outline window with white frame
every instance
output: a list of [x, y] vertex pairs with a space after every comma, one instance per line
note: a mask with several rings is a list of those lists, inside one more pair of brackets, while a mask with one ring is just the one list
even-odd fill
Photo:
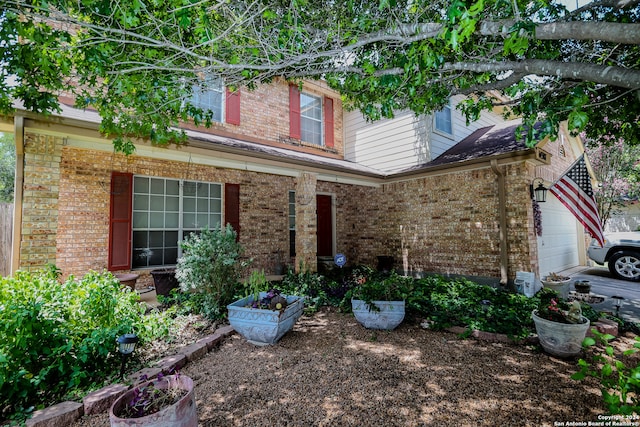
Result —
[[194, 106], [205, 110], [210, 110], [212, 113], [212, 120], [218, 122], [223, 122], [224, 100], [224, 92], [225, 92], [222, 79], [218, 77], [210, 77], [208, 76], [197, 85], [194, 85], [192, 89], [192, 95], [190, 101]]
[[190, 233], [199, 232], [202, 228], [219, 229], [222, 222], [222, 184], [139, 176], [135, 176], [133, 184], [133, 212], [132, 217], [133, 239], [133, 251], [132, 268], [138, 268], [175, 265], [181, 253], [179, 242]]
[[323, 145], [323, 132], [322, 102], [322, 98], [305, 93], [300, 93], [300, 108], [301, 130], [301, 139], [302, 141], [319, 145]]
[[451, 106], [447, 104], [443, 109], [436, 112], [434, 120], [435, 122], [435, 129], [440, 132], [450, 135], [454, 134], [452, 133], [452, 123]]

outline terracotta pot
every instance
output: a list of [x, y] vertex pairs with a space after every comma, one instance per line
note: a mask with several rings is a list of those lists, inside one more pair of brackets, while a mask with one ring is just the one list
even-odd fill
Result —
[[112, 405], [109, 412], [110, 426], [112, 427], [147, 426], [164, 427], [198, 427], [198, 420], [195, 396], [192, 379], [184, 375], [169, 375], [160, 380], [150, 381], [139, 386], [145, 386], [153, 382], [157, 388], [177, 387], [187, 391], [187, 394], [174, 404], [167, 407], [153, 414], [137, 418], [122, 418], [115, 414], [121, 414], [122, 410], [133, 398], [135, 393], [135, 389], [130, 389], [116, 400]]
[[139, 276], [139, 275], [131, 273], [118, 273], [120, 274], [115, 274], [115, 276], [123, 286], [127, 286], [131, 288], [132, 291], [135, 291], [136, 283]]

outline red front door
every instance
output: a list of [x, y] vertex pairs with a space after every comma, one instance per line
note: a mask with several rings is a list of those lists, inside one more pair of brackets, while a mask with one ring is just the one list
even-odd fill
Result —
[[333, 242], [332, 238], [333, 234], [332, 215], [332, 211], [331, 207], [332, 203], [332, 197], [327, 195], [317, 195], [317, 256], [333, 256]]

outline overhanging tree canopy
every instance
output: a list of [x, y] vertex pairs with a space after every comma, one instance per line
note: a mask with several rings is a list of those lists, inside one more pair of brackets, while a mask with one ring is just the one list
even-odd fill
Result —
[[101, 131], [116, 137], [117, 148], [128, 150], [127, 136], [148, 136], [155, 144], [180, 140], [180, 133], [171, 129], [182, 120], [191, 120], [209, 126], [212, 114], [189, 103], [192, 88], [207, 85], [205, 76], [221, 76], [227, 85], [251, 87], [280, 76], [290, 80], [321, 77], [342, 94], [347, 106], [361, 109], [368, 118], [390, 117], [398, 109], [411, 109], [419, 115], [443, 108], [452, 94], [471, 95], [462, 107], [469, 120], [476, 119], [481, 111], [502, 103], [514, 115], [522, 115], [526, 125], [543, 120], [542, 134], [527, 134], [529, 144], [545, 135], [555, 135], [559, 121], [568, 120], [570, 128], [595, 136], [603, 133], [616, 134], [631, 143], [640, 143], [640, 0], [599, 0], [572, 11], [547, 0], [524, 1], [342, 0], [255, 0], [6, 0], [0, 35], [2, 78], [0, 85], [0, 110], [10, 111], [13, 100], [21, 100], [27, 109], [48, 114], [58, 108], [58, 95], [65, 92], [74, 96], [78, 107], [95, 107], [103, 118]]

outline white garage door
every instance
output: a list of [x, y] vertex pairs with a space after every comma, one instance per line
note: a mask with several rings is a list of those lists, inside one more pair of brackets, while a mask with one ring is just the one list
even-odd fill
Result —
[[541, 208], [542, 218], [542, 226], [543, 230], [542, 235], [537, 238], [539, 259], [539, 277], [543, 277], [552, 272], [558, 272], [579, 265], [577, 222], [574, 217], [554, 195], [549, 192], [547, 195], [547, 201], [539, 204]]

